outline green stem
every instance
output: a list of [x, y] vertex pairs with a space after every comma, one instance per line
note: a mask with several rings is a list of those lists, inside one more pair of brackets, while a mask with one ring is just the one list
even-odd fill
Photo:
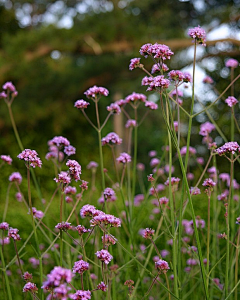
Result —
[[7, 192], [5, 205], [4, 210], [2, 221], [3, 222], [5, 221], [7, 213], [9, 201], [9, 194], [12, 184], [12, 182], [10, 182], [8, 186]]
[[207, 288], [209, 284], [209, 256], [210, 250], [209, 252], [210, 248], [210, 195], [208, 195], [208, 214], [207, 231]]
[[12, 300], [12, 297], [11, 290], [9, 282], [7, 272], [6, 274], [5, 263], [4, 256], [3, 254], [2, 247], [0, 247], [1, 260], [3, 269], [2, 270], [4, 274], [5, 282], [7, 290], [8, 298], [10, 300]]

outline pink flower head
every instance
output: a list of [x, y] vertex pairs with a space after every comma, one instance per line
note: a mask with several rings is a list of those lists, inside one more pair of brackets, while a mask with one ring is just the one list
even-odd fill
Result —
[[198, 264], [197, 260], [195, 259], [190, 258], [190, 259], [187, 260], [187, 265], [192, 266], [194, 266]]
[[161, 273], [166, 274], [167, 272], [170, 268], [168, 264], [165, 260], [159, 259], [159, 260], [155, 262], [155, 266], [157, 270]]
[[142, 163], [138, 163], [137, 166], [136, 166], [138, 171], [144, 171], [145, 169], [145, 165]]
[[22, 202], [23, 198], [22, 194], [19, 192], [18, 191], [15, 195], [15, 197], [18, 202]]
[[203, 83], [213, 84], [213, 79], [209, 76], [205, 76], [203, 80]]
[[67, 231], [71, 229], [72, 229], [71, 223], [65, 222], [60, 222], [62, 223], [58, 223], [55, 227], [56, 228], [63, 231]]
[[99, 211], [98, 210], [98, 214], [94, 216], [92, 220], [90, 221], [91, 225], [91, 226], [95, 226], [100, 224], [104, 224], [105, 226], [110, 225], [112, 227], [120, 227], [121, 225], [121, 221], [120, 219], [115, 217], [115, 216], [108, 214], [103, 213], [105, 212]]
[[199, 188], [195, 187], [191, 187], [190, 190], [190, 194], [193, 195], [199, 195], [201, 193]]
[[98, 284], [97, 287], [98, 290], [103, 290], [101, 291], [106, 292], [108, 287], [104, 282], [102, 282]]
[[50, 146], [54, 146], [53, 145], [59, 148], [59, 149], [63, 147], [71, 145], [70, 144], [70, 143], [67, 138], [60, 136], [55, 136], [53, 139], [48, 142], [49, 147]]
[[228, 59], [225, 64], [226, 67], [233, 68], [237, 68], [239, 66], [239, 62], [237, 60], [230, 58], [232, 59]]
[[144, 195], [142, 194], [137, 194], [136, 196], [135, 194], [134, 201], [134, 206], [140, 206], [141, 202], [145, 201], [144, 200]]
[[175, 81], [178, 83], [184, 80], [185, 77], [183, 72], [178, 70], [171, 70], [168, 75], [170, 79], [170, 80]]
[[219, 179], [221, 179], [224, 183], [225, 181], [230, 182], [230, 174], [226, 173], [223, 173], [219, 174]]
[[119, 163], [124, 163], [122, 164], [130, 163], [131, 161], [131, 156], [127, 153], [124, 152], [120, 154], [120, 156], [116, 159], [118, 162]]
[[69, 168], [69, 173], [70, 177], [76, 181], [79, 181], [80, 180], [81, 168], [80, 164], [75, 160], [68, 160], [66, 164]]
[[168, 204], [169, 200], [167, 197], [161, 197], [159, 200], [160, 205], [163, 205]]
[[0, 92], [0, 99], [3, 99], [1, 98], [6, 99], [7, 98], [7, 94], [4, 92]]
[[206, 179], [205, 179], [202, 185], [206, 187], [213, 187], [217, 184], [210, 178]]
[[76, 152], [76, 148], [70, 145], [69, 146], [65, 146], [64, 149], [64, 153], [68, 156], [74, 155]]
[[83, 225], [79, 225], [75, 227], [75, 228], [78, 232], [80, 236], [83, 235], [83, 234], [91, 231], [90, 229], [86, 229]]
[[16, 228], [14, 228], [10, 227], [8, 231], [8, 237], [11, 238], [16, 241], [19, 240], [21, 240], [19, 233], [18, 235], [19, 230]]
[[7, 222], [4, 222], [0, 223], [0, 230], [9, 230], [9, 224]]
[[96, 169], [98, 167], [98, 163], [94, 161], [90, 161], [88, 165], [87, 164], [87, 169]]
[[122, 139], [120, 138], [119, 137], [116, 133], [112, 132], [108, 134], [107, 135], [107, 136], [103, 138], [102, 139], [102, 144], [103, 146], [107, 144], [112, 145], [120, 145], [122, 143]]
[[127, 128], [132, 127], [136, 127], [137, 125], [137, 124], [136, 120], [130, 119], [126, 122], [125, 127]]
[[141, 236], [142, 234], [143, 238], [148, 239], [152, 239], [154, 235], [155, 232], [156, 231], [150, 228], [147, 228], [141, 231]]
[[20, 173], [18, 172], [13, 172], [9, 177], [9, 181], [11, 182], [15, 182], [19, 185], [20, 185], [22, 181], [22, 177]]
[[25, 149], [17, 156], [20, 160], [24, 160], [29, 168], [29, 166], [32, 166], [34, 169], [37, 165], [37, 167], [41, 167], [42, 163], [41, 159], [38, 156], [37, 152], [35, 150]]
[[107, 111], [112, 112], [114, 114], [120, 115], [119, 114], [121, 113], [121, 109], [119, 105], [115, 103], [111, 103], [113, 104], [110, 104], [110, 106], [107, 106]]
[[58, 174], [58, 178], [54, 178], [54, 179], [57, 183], [61, 183], [68, 184], [71, 182], [71, 178], [69, 174], [67, 173], [69, 172], [62, 171]]
[[28, 292], [35, 293], [39, 290], [38, 289], [36, 285], [36, 284], [29, 282], [27, 282], [23, 288], [23, 292]]
[[68, 186], [64, 189], [64, 193], [67, 195], [72, 195], [76, 194], [77, 190], [76, 191], [76, 187]]
[[34, 258], [36, 257], [32, 257], [28, 259], [29, 262], [32, 266], [33, 267], [35, 268], [39, 266], [39, 259]]
[[204, 163], [204, 158], [202, 157], [198, 157], [196, 160], [198, 164], [203, 165]]
[[107, 187], [107, 189], [106, 187], [103, 193], [104, 197], [106, 200], [106, 201], [110, 201], [111, 202], [116, 200], [116, 196], [115, 191], [111, 188]]
[[72, 270], [74, 274], [75, 273], [82, 274], [89, 269], [89, 263], [86, 262], [82, 260], [77, 261], [75, 262]]
[[155, 64], [153, 65], [151, 70], [151, 74], [160, 73], [162, 69], [164, 72], [167, 72], [169, 69], [166, 64], [162, 63], [164, 64], [159, 65], [161, 64]]
[[[171, 177], [171, 185], [178, 185], [178, 184], [180, 180], [179, 178], [175, 177]], [[164, 184], [167, 186], [169, 186], [169, 177], [166, 182]]]
[[169, 251], [164, 249], [164, 251], [163, 249], [160, 253], [163, 258], [164, 258], [170, 254], [170, 252]]
[[106, 88], [102, 87], [101, 87], [94, 86], [90, 88], [85, 92], [84, 93], [88, 99], [96, 100], [99, 98], [97, 97], [104, 96], [108, 96], [109, 92]]
[[153, 168], [159, 165], [160, 163], [160, 159], [156, 158], [152, 158], [150, 162], [150, 166]]
[[221, 155], [219, 156], [229, 153], [233, 154], [238, 151], [238, 152], [240, 151], [240, 147], [237, 142], [228, 142], [226, 143], [222, 146], [215, 150], [217, 154]]
[[6, 82], [2, 87], [3, 89], [11, 92], [16, 92], [16, 88], [15, 87], [12, 83], [13, 82]]
[[224, 190], [221, 194], [217, 196], [217, 199], [220, 201], [227, 201], [228, 195], [229, 195], [229, 191], [228, 190]]
[[109, 264], [109, 263], [113, 258], [113, 257], [107, 250], [103, 249], [103, 250], [98, 251], [95, 253], [98, 259], [104, 262], [105, 264]]
[[133, 93], [129, 95], [125, 98], [125, 102], [128, 103], [137, 101], [140, 102], [138, 101], [142, 102], [145, 102], [147, 98], [146, 97], [144, 94], [138, 93], [133, 92]]
[[98, 210], [92, 205], [86, 204], [88, 205], [84, 205], [81, 209], [80, 211], [80, 215], [82, 218], [89, 217], [87, 216], [92, 217], [97, 214], [98, 214]]
[[[43, 218], [44, 214], [42, 211], [38, 210], [34, 207], [32, 207], [33, 216], [38, 219], [39, 219]], [[30, 212], [29, 213], [30, 215]]]
[[225, 104], [226, 102], [228, 106], [231, 107], [235, 106], [238, 102], [238, 101], [235, 97], [231, 96], [230, 96], [225, 100]]
[[197, 27], [196, 27], [189, 29], [188, 34], [191, 38], [195, 39], [197, 43], [202, 45], [205, 46], [206, 46], [206, 34], [205, 30], [204, 30], [199, 26]]
[[104, 235], [106, 236], [102, 236], [102, 240], [103, 244], [107, 246], [114, 245], [116, 244], [116, 240], [112, 235], [106, 234]]
[[129, 70], [131, 70], [131, 71], [136, 68], [140, 66], [140, 58], [134, 58], [130, 60]]
[[79, 100], [78, 100], [75, 102], [74, 107], [78, 108], [79, 109], [86, 109], [90, 103], [82, 99], [81, 99]]
[[[183, 146], [180, 151], [180, 154], [183, 155], [181, 156], [186, 155], [187, 149], [187, 147], [185, 146]], [[189, 147], [189, 154], [194, 155], [196, 154], [196, 149], [190, 146]]]
[[142, 80], [142, 83], [140, 83], [144, 86], [150, 86], [147, 89], [147, 91], [152, 91], [158, 88], [168, 89], [167, 88], [169, 87], [170, 83], [171, 82], [167, 79], [165, 79], [163, 75], [159, 75], [155, 77], [149, 77], [145, 76]]
[[59, 266], [55, 266], [53, 270], [47, 275], [47, 279], [43, 284], [42, 288], [48, 290], [54, 287], [58, 287], [61, 283], [70, 283], [74, 275], [70, 269], [66, 269]]
[[170, 59], [170, 57], [174, 54], [169, 48], [169, 47], [163, 44], [160, 44], [156, 43], [153, 45], [149, 43], [144, 45], [140, 48], [140, 54], [146, 57], [147, 57], [150, 55], [154, 57], [154, 58], [158, 58], [162, 60]]
[[12, 157], [11, 159], [10, 155], [1, 155], [0, 157], [3, 161], [9, 165], [13, 164], [12, 163]]
[[210, 122], [206, 122], [200, 125], [200, 130], [199, 134], [203, 136], [206, 136], [214, 130], [215, 130], [215, 126], [211, 123]]
[[23, 275], [23, 279], [26, 281], [31, 281], [33, 279], [32, 274], [28, 273], [30, 272], [25, 272]]
[[82, 290], [78, 290], [73, 294], [71, 295], [71, 299], [76, 300], [87, 300], [91, 299], [91, 291], [87, 290], [88, 291]]
[[240, 225], [240, 216], [236, 218], [236, 224]]
[[146, 101], [145, 103], [145, 107], [147, 107], [152, 110], [157, 110], [158, 109], [158, 105], [155, 103], [151, 101]]

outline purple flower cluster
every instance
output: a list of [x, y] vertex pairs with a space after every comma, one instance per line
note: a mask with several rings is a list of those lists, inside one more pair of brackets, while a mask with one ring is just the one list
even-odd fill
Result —
[[199, 188], [195, 187], [191, 187], [190, 190], [190, 194], [193, 195], [197, 195], [201, 193]]
[[63, 231], [67, 231], [71, 229], [72, 229], [71, 223], [65, 222], [60, 222], [62, 223], [58, 223], [55, 227], [56, 228]]
[[88, 99], [97, 100], [98, 96], [108, 96], [109, 92], [106, 88], [102, 87], [101, 87], [94, 86], [90, 88], [85, 92], [84, 93]]
[[53, 145], [58, 147], [59, 149], [65, 146], [69, 146], [70, 144], [70, 143], [67, 138], [60, 136], [55, 136], [53, 139], [48, 142], [48, 145], [51, 146]]
[[102, 138], [101, 142], [102, 140], [102, 144], [103, 146], [107, 144], [110, 145], [120, 145], [122, 143], [122, 139], [120, 138], [119, 137], [116, 133], [112, 132], [108, 134], [107, 135], [107, 136], [103, 138]]
[[54, 178], [54, 180], [58, 183], [69, 184], [71, 182], [71, 178], [69, 174], [67, 173], [69, 172], [62, 171], [58, 174], [58, 178]]
[[159, 260], [155, 262], [155, 266], [157, 270], [161, 273], [166, 274], [167, 272], [170, 268], [168, 264], [165, 260], [159, 259]]
[[170, 71], [168, 75], [170, 80], [175, 81], [177, 85], [178, 84], [182, 82], [191, 82], [191, 78], [190, 74], [182, 72], [183, 71], [177, 70], [173, 70], [171, 71]]
[[189, 29], [188, 34], [191, 38], [195, 39], [197, 43], [202, 45], [205, 46], [206, 46], [206, 34], [205, 30], [204, 30], [199, 26], [197, 27], [196, 27]]
[[[171, 185], [177, 185], [179, 183], [180, 179], [176, 177], [171, 177]], [[166, 182], [164, 184], [167, 186], [169, 186], [169, 177]]]
[[79, 225], [75, 227], [75, 228], [78, 232], [80, 236], [83, 235], [83, 234], [91, 231], [90, 229], [86, 229], [83, 225]]
[[158, 88], [162, 88], [167, 89], [169, 87], [170, 83], [171, 82], [162, 75], [159, 75], [155, 77], [150, 77], [146, 76], [142, 79], [142, 83], [140, 83], [144, 86], [150, 86], [147, 89], [147, 91], [152, 91]]
[[[180, 154], [183, 155], [181, 156], [186, 155], [187, 151], [187, 147], [185, 146], [183, 146], [180, 151]], [[194, 155], [196, 154], [196, 149], [190, 146], [189, 147], [189, 154]]]
[[7, 99], [9, 94], [11, 94], [12, 100], [11, 98], [11, 102], [18, 94], [18, 92], [17, 92], [15, 87], [12, 82], [6, 82], [2, 87], [4, 91], [0, 93], [0, 99], [3, 98]]
[[131, 70], [131, 71], [136, 68], [140, 66], [140, 58], [134, 58], [130, 60], [129, 70]]
[[39, 219], [43, 218], [44, 214], [42, 211], [38, 210], [34, 207], [32, 207], [33, 216], [38, 219]]
[[169, 69], [166, 64], [162, 63], [163, 64], [155, 64], [153, 65], [151, 70], [151, 74], [160, 73], [161, 71], [161, 70], [165, 72], [167, 72]]
[[213, 79], [209, 76], [205, 76], [203, 80], [203, 83], [213, 84]]
[[113, 257], [107, 250], [103, 249], [99, 251], [98, 251], [95, 253], [98, 259], [104, 262], [105, 264], [109, 264], [109, 263], [113, 258]]
[[43, 284], [42, 288], [48, 290], [49, 290], [54, 287], [57, 287], [66, 282], [66, 283], [70, 283], [74, 275], [70, 269], [66, 269], [59, 266], [57, 266], [47, 275], [47, 279]]
[[9, 230], [9, 224], [7, 222], [4, 222], [0, 223], [0, 230]]
[[20, 173], [18, 172], [13, 172], [9, 177], [9, 181], [12, 182], [14, 182], [18, 184], [19, 185], [20, 185], [22, 181], [22, 177]]
[[145, 107], [147, 107], [152, 110], [157, 110], [158, 109], [158, 105], [155, 103], [151, 101], [146, 101], [145, 103]]
[[104, 235], [106, 236], [102, 236], [102, 241], [105, 246], [115, 245], [116, 243], [116, 239], [112, 236], [108, 234]]
[[104, 282], [102, 282], [98, 284], [97, 287], [98, 290], [103, 290], [101, 291], [106, 292], [108, 287]]
[[150, 228], [147, 228], [141, 231], [141, 233], [142, 237], [146, 239], [152, 239], [154, 235], [155, 232], [156, 231]]
[[90, 103], [82, 99], [81, 99], [79, 100], [78, 100], [75, 102], [74, 107], [78, 108], [79, 109], [86, 109]]
[[144, 94], [138, 93], [133, 92], [133, 93], [127, 96], [126, 97], [124, 101], [125, 103], [136, 102], [145, 102], [147, 98]]
[[130, 119], [126, 122], [125, 127], [127, 128], [132, 127], [136, 127], [137, 125], [137, 124], [136, 120]]
[[11, 159], [10, 155], [1, 155], [0, 157], [3, 161], [9, 165], [13, 164], [12, 163], [12, 157]]
[[25, 149], [17, 156], [20, 160], [24, 160], [27, 164], [27, 167], [32, 166], [34, 169], [37, 165], [37, 167], [41, 167], [42, 166], [42, 162], [40, 158], [38, 156], [37, 152], [35, 150]]
[[68, 172], [71, 178], [72, 178], [76, 181], [79, 181], [80, 180], [81, 168], [80, 164], [75, 160], [68, 160], [66, 164], [69, 167], [69, 171]]
[[130, 163], [131, 161], [131, 156], [127, 153], [124, 152], [120, 154], [120, 156], [116, 159], [118, 162], [119, 163], [124, 163], [122, 164]]
[[213, 187], [217, 184], [210, 178], [206, 178], [208, 179], [205, 179], [202, 185], [206, 187]]
[[219, 156], [229, 153], [234, 154], [236, 152], [240, 152], [240, 147], [238, 143], [236, 142], [228, 142], [226, 143], [222, 146], [215, 150], [217, 154], [221, 155]]
[[237, 68], [239, 66], [239, 62], [235, 59], [234, 59], [231, 58], [227, 60], [225, 64], [226, 67], [233, 68]]
[[119, 105], [117, 103], [113, 103], [111, 104], [109, 105], [111, 106], [107, 106], [107, 111], [112, 112], [114, 114], [120, 115], [119, 114], [121, 113], [121, 109]]
[[94, 161], [90, 161], [88, 165], [87, 164], [87, 169], [96, 169], [98, 167], [98, 163]]
[[159, 44], [157, 43], [153, 44], [147, 43], [149, 44], [144, 44], [140, 49], [139, 53], [145, 57], [148, 57], [149, 55], [162, 60], [163, 61], [170, 58], [174, 53], [171, 51], [169, 47], [163, 44]]
[[71, 294], [70, 299], [77, 300], [87, 300], [91, 299], [91, 291], [87, 290], [87, 291], [82, 290], [78, 290], [73, 294]]
[[23, 292], [27, 292], [36, 293], [38, 290], [37, 286], [35, 286], [37, 285], [31, 282], [27, 282], [24, 286], [23, 288]]
[[11, 238], [16, 241], [19, 240], [21, 240], [19, 233], [18, 235], [19, 230], [16, 228], [14, 228], [10, 227], [8, 231], [8, 237]]
[[104, 198], [107, 200], [105, 201], [109, 201], [111, 202], [116, 200], [116, 196], [115, 191], [111, 188], [107, 187], [103, 192]]
[[226, 102], [228, 106], [231, 107], [235, 106], [238, 102], [238, 101], [235, 97], [231, 96], [230, 96], [225, 100], [225, 104]]
[[72, 270], [74, 274], [75, 273], [82, 274], [89, 269], [89, 263], [86, 262], [82, 260], [77, 261], [75, 262]]
[[215, 127], [212, 123], [208, 122], [206, 122], [200, 125], [200, 130], [199, 134], [203, 136], [208, 136], [210, 132], [211, 133], [214, 129], [215, 131]]

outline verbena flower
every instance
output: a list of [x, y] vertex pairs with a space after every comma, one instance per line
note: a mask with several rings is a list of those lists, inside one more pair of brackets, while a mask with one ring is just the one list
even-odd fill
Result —
[[150, 86], [147, 89], [147, 91], [152, 91], [159, 88], [167, 89], [169, 87], [170, 83], [171, 82], [162, 75], [159, 75], [155, 77], [149, 77], [145, 76], [142, 80], [142, 83], [140, 83], [144, 86]]
[[70, 299], [77, 300], [87, 300], [91, 299], [91, 291], [87, 290], [87, 291], [82, 290], [78, 290], [73, 294], [71, 294]]
[[206, 187], [213, 187], [217, 184], [210, 178], [206, 178], [208, 179], [205, 179], [202, 185]]
[[206, 122], [200, 125], [200, 130], [199, 134], [203, 136], [206, 136], [214, 130], [215, 130], [215, 126], [211, 123], [210, 122]]
[[88, 217], [92, 217], [100, 212], [92, 205], [87, 204], [83, 206], [80, 211], [80, 216], [83, 218]]
[[111, 103], [113, 104], [110, 104], [110, 106], [107, 106], [107, 111], [112, 112], [114, 114], [120, 115], [119, 114], [121, 113], [121, 109], [119, 105], [115, 103]]
[[163, 44], [159, 44], [157, 43], [153, 44], [147, 43], [149, 44], [144, 44], [140, 49], [140, 54], [146, 57], [147, 57], [150, 55], [154, 57], [154, 58], [158, 58], [162, 60], [170, 59], [170, 57], [174, 54], [170, 49], [169, 47]]
[[31, 282], [27, 282], [24, 286], [23, 288], [23, 292], [27, 292], [36, 293], [38, 290], [37, 286], [35, 286], [37, 285]]
[[162, 69], [164, 72], [167, 72], [169, 69], [166, 64], [162, 63], [163, 64], [155, 64], [153, 65], [151, 70], [151, 74], [160, 73]]
[[1, 87], [5, 90], [9, 90], [7, 91], [15, 92], [16, 90], [16, 89], [12, 82], [7, 82]]
[[67, 282], [65, 283], [70, 283], [74, 275], [70, 269], [63, 268], [59, 266], [55, 266], [53, 270], [47, 275], [47, 279], [43, 284], [42, 288], [48, 290], [54, 287], [58, 287], [61, 283]]
[[129, 70], [131, 70], [131, 71], [136, 68], [140, 66], [140, 58], [134, 58], [130, 60]]
[[112, 227], [120, 227], [121, 225], [121, 220], [115, 216], [108, 214], [103, 213], [105, 212], [99, 211], [99, 213], [93, 217], [93, 218], [90, 222], [92, 227], [93, 226], [104, 224], [105, 226], [110, 225]]
[[[171, 185], [177, 185], [179, 183], [180, 179], [176, 177], [171, 177]], [[166, 182], [164, 184], [167, 186], [169, 186], [169, 177]]]
[[231, 107], [235, 106], [238, 102], [238, 101], [235, 97], [231, 96], [230, 96], [225, 100], [225, 104], [226, 102], [228, 106]]
[[193, 195], [199, 195], [201, 193], [199, 188], [197, 187], [191, 187], [190, 190], [190, 194]]
[[94, 161], [90, 161], [88, 165], [87, 164], [87, 169], [96, 169], [98, 167], [98, 163]]
[[156, 231], [150, 228], [147, 228], [141, 231], [141, 236], [142, 234], [143, 238], [148, 239], [152, 239], [154, 235], [155, 232]]
[[58, 175], [58, 177], [53, 179], [58, 183], [60, 183], [69, 184], [71, 182], [71, 178], [69, 174], [67, 173], [69, 172], [61, 171]]
[[112, 132], [108, 134], [107, 135], [107, 136], [103, 138], [102, 137], [101, 143], [102, 141], [102, 145], [107, 145], [105, 144], [114, 145], [118, 145], [122, 143], [122, 139], [120, 138], [119, 137], [116, 133]]
[[120, 154], [120, 156], [116, 159], [118, 163], [124, 163], [122, 164], [130, 163], [131, 161], [131, 156], [127, 153], [124, 152]]
[[226, 67], [233, 68], [237, 68], [239, 66], [239, 62], [235, 59], [234, 59], [231, 58], [227, 60], [225, 64]]
[[85, 94], [87, 98], [94, 100], [98, 100], [96, 99], [100, 96], [108, 96], [109, 92], [106, 88], [102, 87], [100, 87], [94, 86], [90, 88], [85, 92], [83, 93]]
[[70, 143], [67, 138], [60, 136], [55, 136], [52, 140], [48, 141], [48, 145], [50, 146], [54, 145], [58, 147], [59, 149], [65, 146], [69, 146], [70, 144]]
[[[183, 146], [180, 151], [180, 154], [183, 155], [181, 156], [186, 155], [187, 151], [187, 147], [185, 146]], [[197, 151], [196, 150], [196, 149], [190, 146], [189, 147], [189, 154], [194, 155], [195, 155]]]
[[115, 191], [111, 188], [107, 187], [103, 192], [104, 198], [109, 201], [112, 202], [110, 201], [114, 201], [116, 200], [116, 196]]
[[238, 143], [236, 142], [228, 142], [226, 143], [222, 146], [215, 150], [217, 154], [221, 155], [220, 156], [228, 153], [235, 154], [233, 153], [238, 152], [240, 151], [240, 147]]
[[91, 231], [90, 229], [86, 229], [83, 225], [79, 225], [74, 228], [78, 231], [78, 232], [80, 236], [84, 234], [85, 233], [87, 233]]
[[195, 259], [189, 258], [186, 263], [188, 264], [186, 265], [193, 266], [194, 266], [198, 264], [198, 261]]
[[166, 197], [162, 197], [160, 198], [159, 199], [160, 205], [164, 205], [169, 203], [169, 199]]
[[82, 99], [81, 99], [79, 100], [78, 100], [75, 102], [74, 107], [78, 108], [79, 109], [86, 109], [90, 103]]
[[136, 120], [130, 119], [126, 122], [125, 127], [127, 128], [132, 127], [136, 127], [137, 125], [137, 124]]
[[147, 98], [144, 94], [138, 93], [133, 92], [132, 94], [128, 95], [125, 99], [125, 103], [136, 102], [136, 101], [145, 102]]
[[13, 164], [12, 163], [12, 157], [11, 159], [10, 155], [1, 155], [0, 157], [3, 161], [9, 165]]
[[108, 234], [105, 234], [105, 236], [102, 236], [102, 240], [103, 244], [107, 245], [105, 246], [115, 245], [116, 243], [116, 239], [112, 236]]
[[155, 262], [155, 266], [157, 270], [161, 273], [166, 274], [167, 272], [170, 268], [168, 264], [165, 260], [159, 259], [159, 260]]
[[60, 222], [62, 223], [58, 223], [55, 227], [56, 228], [63, 231], [67, 231], [71, 229], [72, 229], [71, 223], [67, 222]]
[[79, 181], [80, 180], [81, 168], [80, 164], [75, 160], [68, 160], [66, 164], [69, 168], [69, 173], [70, 177], [74, 179], [75, 181]]
[[8, 237], [11, 238], [16, 241], [21, 240], [19, 233], [18, 235], [19, 230], [16, 228], [14, 228], [10, 227], [8, 231]]
[[204, 30], [199, 26], [197, 27], [196, 27], [189, 29], [188, 34], [191, 38], [195, 39], [197, 43], [202, 45], [205, 46], [206, 46], [206, 34], [205, 30]]
[[108, 287], [104, 282], [102, 282], [98, 284], [97, 287], [98, 290], [102, 290], [102, 291], [106, 292]]
[[22, 277], [24, 277], [22, 278], [26, 281], [31, 281], [33, 278], [32, 274], [28, 273], [30, 272], [25, 272]]
[[9, 181], [11, 182], [15, 182], [19, 185], [20, 185], [22, 181], [22, 177], [20, 173], [18, 172], [13, 172], [9, 177]]
[[68, 186], [64, 189], [64, 193], [67, 195], [70, 195], [68, 194], [72, 195], [76, 194], [77, 190], [76, 191], [76, 187]]
[[213, 79], [211, 77], [207, 75], [207, 77], [206, 75], [203, 79], [203, 83], [213, 84]]
[[105, 263], [105, 264], [109, 264], [112, 259], [113, 259], [113, 257], [107, 250], [103, 249], [103, 250], [98, 251], [95, 253], [98, 259]]
[[27, 164], [27, 166], [32, 166], [34, 169], [37, 165], [37, 167], [41, 167], [42, 166], [42, 162], [40, 158], [38, 156], [37, 152], [35, 150], [25, 149], [17, 156], [20, 160], [24, 160]]
[[[32, 207], [33, 216], [38, 219], [39, 219], [43, 218], [44, 214], [41, 210], [38, 210], [34, 207]], [[29, 213], [30, 215], [30, 212]]]
[[145, 107], [147, 107], [152, 110], [157, 110], [158, 109], [158, 105], [155, 103], [151, 101], [146, 101], [145, 103]]
[[21, 193], [19, 192], [18, 191], [15, 195], [15, 197], [18, 202], [22, 202], [23, 201], [23, 197]]
[[82, 274], [89, 269], [89, 263], [86, 262], [82, 260], [77, 261], [75, 262], [72, 270], [74, 274], [75, 273]]
[[68, 156], [74, 155], [76, 152], [76, 148], [70, 145], [69, 146], [65, 146], [64, 149], [64, 153]]
[[9, 224], [7, 222], [4, 222], [0, 223], [0, 230], [9, 230]]

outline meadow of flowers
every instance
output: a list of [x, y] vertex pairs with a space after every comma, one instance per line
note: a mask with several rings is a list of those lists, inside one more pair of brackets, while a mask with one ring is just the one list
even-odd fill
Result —
[[[6, 152], [0, 156], [1, 171], [9, 174], [9, 181], [5, 186], [5, 198], [1, 200], [0, 241], [1, 299], [114, 299], [240, 299], [239, 263], [240, 225], [239, 193], [240, 185], [235, 178], [239, 172], [240, 152], [239, 140], [240, 130], [236, 114], [239, 110], [238, 100], [234, 94], [234, 84], [240, 77], [237, 73], [239, 66], [238, 61], [231, 58], [226, 60], [226, 66], [230, 71], [228, 86], [207, 106], [201, 103], [202, 110], [195, 112], [194, 105], [199, 102], [194, 91], [196, 80], [195, 71], [197, 48], [206, 45], [206, 33], [200, 26], [188, 30], [189, 37], [193, 39], [194, 50], [193, 69], [191, 74], [176, 70], [169, 70], [167, 63], [174, 54], [168, 46], [156, 43], [143, 45], [140, 49], [140, 55], [153, 61], [152, 71], [146, 70], [140, 58], [130, 59], [129, 71], [139, 68], [144, 72], [141, 85], [146, 86], [146, 95], [135, 92], [107, 106], [107, 116], [103, 122], [99, 110], [101, 98], [110, 95], [105, 87], [92, 86], [84, 94], [84, 99], [76, 100], [73, 109], [79, 109], [79, 117], [86, 119], [95, 130], [99, 146], [99, 156], [83, 170], [80, 161], [75, 160], [76, 150], [67, 137], [55, 136], [45, 144], [49, 148], [44, 158], [38, 156], [37, 145], [32, 149], [25, 148], [19, 134], [12, 110], [12, 106], [18, 93], [12, 82], [6, 82], [0, 95], [1, 102], [7, 105], [19, 150], [18, 156], [12, 158]], [[147, 154], [152, 172], [147, 174], [143, 163], [138, 161], [138, 136], [142, 133], [138, 130], [151, 114], [159, 114], [164, 118], [167, 141], [160, 154], [153, 150]], [[208, 111], [221, 100], [230, 112], [230, 133], [225, 136]], [[205, 158], [201, 156], [191, 142], [193, 120], [200, 114], [208, 115], [209, 120], [201, 124], [198, 132], [207, 153]], [[103, 135], [106, 124], [114, 114], [124, 114], [127, 137], [120, 137], [114, 132]], [[108, 146], [112, 155], [112, 169], [106, 170], [104, 153]], [[52, 170], [47, 170], [48, 178], [39, 179], [39, 168], [44, 168], [47, 161], [52, 163]], [[55, 188], [43, 197], [41, 191], [46, 181], [55, 181]], [[190, 108], [184, 104], [182, 86], [192, 92]], [[10, 174], [7, 168], [20, 164], [24, 165], [26, 172], [21, 174], [18, 169]], [[152, 91], [158, 94], [158, 102], [148, 101], [147, 94]], [[94, 106], [96, 113], [96, 120], [91, 119], [88, 114], [89, 105]], [[212, 77], [206, 76], [203, 83], [210, 86], [214, 84]], [[119, 154], [117, 148], [125, 140], [126, 150]], [[224, 143], [217, 144], [213, 137], [216, 132]], [[181, 135], [184, 125], [187, 129], [186, 139]], [[88, 172], [91, 179], [88, 183], [84, 176]], [[141, 107], [145, 107], [145, 115], [139, 112]]]

